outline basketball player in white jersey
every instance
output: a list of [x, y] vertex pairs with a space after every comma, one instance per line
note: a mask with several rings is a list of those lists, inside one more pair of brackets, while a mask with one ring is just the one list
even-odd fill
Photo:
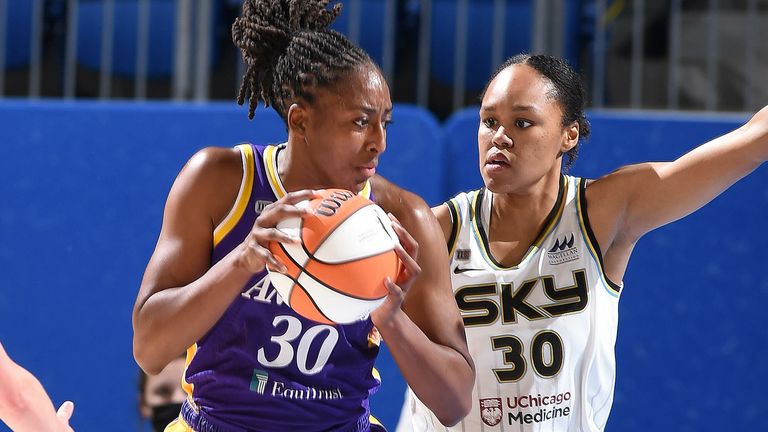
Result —
[[681, 218], [703, 206], [768, 159], [768, 107], [764, 108], [742, 127], [697, 148], [673, 162], [633, 164], [593, 181], [562, 175], [562, 155], [574, 160], [580, 139], [589, 135], [589, 125], [584, 115], [584, 92], [578, 75], [560, 59], [547, 56], [519, 55], [508, 60], [493, 76], [482, 97], [478, 135], [479, 165], [486, 188], [461, 194], [433, 209], [441, 224], [450, 252], [453, 291], [464, 321], [468, 342], [477, 369], [472, 411], [462, 422], [451, 428], [444, 427], [409, 390], [398, 431], [603, 431], [612, 405], [615, 376], [615, 345], [618, 316], [617, 310], [624, 272], [635, 243], [647, 232]]

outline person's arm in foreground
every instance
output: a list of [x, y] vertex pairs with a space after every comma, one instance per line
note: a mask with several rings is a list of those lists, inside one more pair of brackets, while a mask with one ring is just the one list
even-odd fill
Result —
[[298, 242], [274, 228], [281, 218], [301, 215], [307, 212], [292, 206], [297, 202], [314, 196], [314, 191], [292, 192], [263, 210], [246, 240], [220, 261], [211, 267], [211, 256], [214, 228], [230, 209], [238, 192], [242, 176], [240, 151], [233, 149], [209, 148], [197, 153], [187, 164], [178, 176], [167, 199], [160, 236], [155, 250], [147, 266], [133, 312], [134, 341], [134, 356], [143, 370], [149, 374], [158, 374], [166, 365], [199, 339], [214, 326], [251, 276], [263, 270], [267, 261], [279, 269], [281, 266], [267, 250], [268, 241]]
[[729, 187], [761, 165], [768, 157], [768, 107], [764, 107], [740, 128], [710, 141], [694, 149], [672, 162], [651, 162], [627, 166], [593, 182], [587, 189], [587, 197], [589, 204], [589, 217], [601, 248], [604, 252], [607, 275], [614, 280], [621, 280], [630, 254], [635, 243], [643, 235], [654, 229], [684, 217], [708, 203]]
[[408, 279], [397, 281], [401, 285], [389, 284], [390, 295], [387, 301], [372, 313], [372, 318], [410, 387], [444, 425], [454, 425], [464, 418], [471, 408], [471, 398], [475, 375], [473, 362], [469, 354], [462, 322], [451, 288], [447, 254], [440, 226], [426, 203], [416, 195], [400, 189], [376, 176], [373, 187], [377, 202], [387, 211], [393, 214], [402, 225], [394, 224], [405, 250], [399, 252], [408, 274]]
[[38, 432], [45, 431], [70, 432], [74, 430], [68, 425], [74, 409], [74, 405], [71, 401], [64, 402], [57, 413], [52, 402], [40, 382], [28, 371], [13, 361], [7, 354], [0, 343], [0, 419], [15, 432]]

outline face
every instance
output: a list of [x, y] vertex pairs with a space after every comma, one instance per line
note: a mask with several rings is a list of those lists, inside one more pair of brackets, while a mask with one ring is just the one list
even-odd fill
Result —
[[177, 358], [167, 365], [158, 375], [148, 376], [145, 387], [141, 405], [142, 413], [145, 417], [150, 418], [153, 407], [175, 403], [182, 403], [186, 399], [186, 395], [181, 386], [181, 381], [183, 374], [185, 362], [185, 358]]
[[554, 90], [553, 84], [529, 65], [517, 64], [506, 68], [491, 81], [482, 100], [478, 133], [479, 159], [480, 170], [486, 186], [495, 193], [509, 193], [522, 192], [552, 176], [559, 176], [563, 155], [578, 142], [578, 124], [562, 126], [562, 110], [559, 103], [550, 95]]
[[392, 104], [388, 86], [380, 72], [371, 64], [352, 71], [331, 88], [320, 88], [315, 93], [316, 98], [311, 105], [305, 103], [292, 106], [289, 112], [289, 131], [297, 136], [290, 144], [304, 147], [298, 152], [293, 152], [292, 157], [302, 158], [307, 169], [305, 174], [314, 185], [324, 187], [339, 187], [359, 192], [367, 180], [375, 174], [379, 159], [386, 147], [386, 129], [391, 120]]

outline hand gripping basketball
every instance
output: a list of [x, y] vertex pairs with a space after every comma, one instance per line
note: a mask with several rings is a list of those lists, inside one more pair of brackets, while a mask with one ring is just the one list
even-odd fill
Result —
[[401, 270], [396, 279], [387, 278], [385, 284], [389, 290], [389, 294], [385, 302], [370, 314], [375, 325], [380, 328], [385, 325], [399, 312], [407, 294], [411, 286], [414, 282], [421, 272], [421, 267], [417, 264], [419, 246], [415, 239], [403, 228], [401, 224], [394, 215], [388, 214], [392, 222], [392, 227], [398, 236], [400, 244], [395, 249], [402, 264]]
[[400, 272], [401, 262], [396, 250], [399, 246], [398, 236], [392, 227], [391, 222], [382, 209], [366, 198], [341, 189], [329, 189], [318, 192], [321, 197], [295, 204], [299, 208], [309, 209], [309, 215], [284, 219], [277, 224], [278, 229], [289, 236], [299, 238], [299, 243], [274, 241], [269, 244], [269, 249], [276, 258], [285, 264], [286, 271], [277, 272], [275, 266], [270, 265], [270, 280], [286, 303], [302, 316], [323, 323], [349, 323], [364, 319], [387, 298], [389, 290], [385, 283], [386, 279], [394, 280]]
[[285, 266], [273, 256], [269, 249], [270, 242], [299, 243], [300, 239], [291, 236], [277, 229], [276, 225], [283, 219], [301, 217], [309, 214], [309, 209], [297, 207], [297, 203], [320, 196], [313, 190], [303, 190], [295, 192], [288, 193], [277, 201], [265, 207], [257, 218], [249, 234], [243, 242], [239, 259], [241, 267], [252, 274], [263, 271], [265, 266], [280, 271], [286, 271]]

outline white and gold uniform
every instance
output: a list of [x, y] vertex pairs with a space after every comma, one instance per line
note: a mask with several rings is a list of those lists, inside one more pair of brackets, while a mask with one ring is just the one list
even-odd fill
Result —
[[614, 346], [616, 337], [620, 286], [607, 280], [602, 269], [602, 256], [589, 224], [584, 196], [586, 180], [562, 175], [558, 198], [541, 232], [518, 265], [510, 268], [503, 267], [490, 254], [488, 234], [493, 193], [485, 189], [459, 194], [448, 202], [453, 221], [453, 229], [448, 244], [451, 256], [452, 287], [464, 322], [470, 352], [475, 362], [476, 374], [472, 410], [466, 418], [454, 427], [445, 428], [408, 388], [399, 431], [603, 431], [612, 403], [615, 378]]

